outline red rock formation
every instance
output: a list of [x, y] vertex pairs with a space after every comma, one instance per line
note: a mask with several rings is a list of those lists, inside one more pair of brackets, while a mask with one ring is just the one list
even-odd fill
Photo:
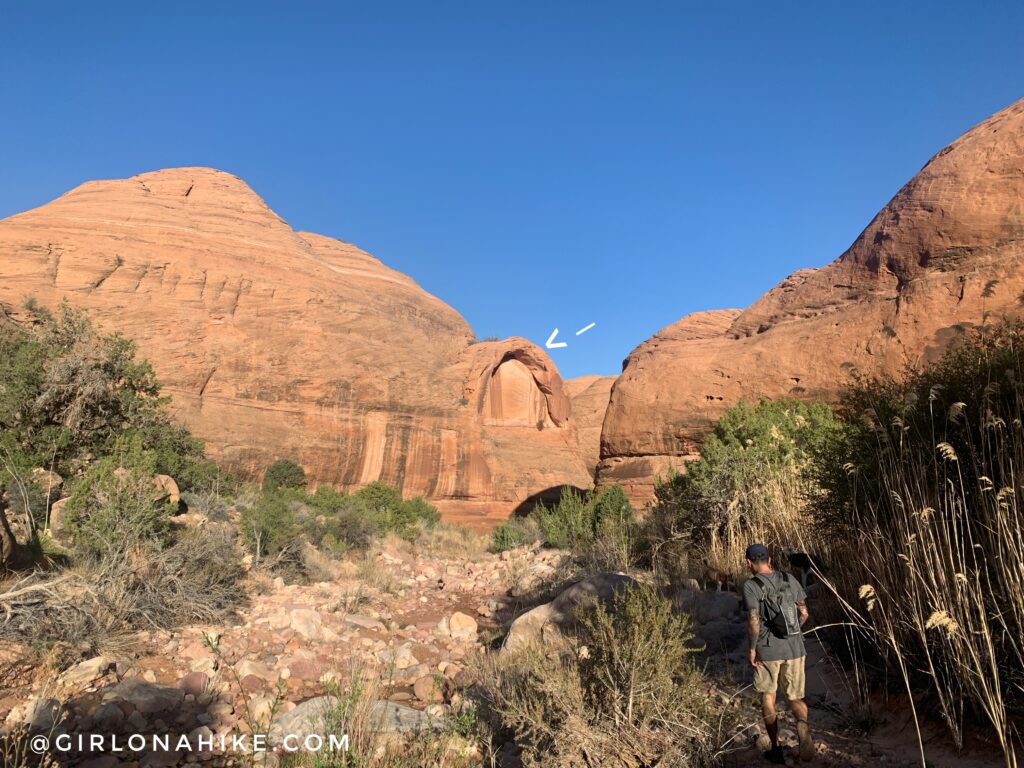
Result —
[[401, 487], [406, 495], [427, 494], [441, 509], [467, 521], [501, 517], [534, 493], [558, 484], [589, 484], [561, 379], [545, 353], [522, 338], [471, 346], [472, 331], [458, 313], [409, 279], [349, 243], [291, 230], [240, 178], [207, 168], [183, 168], [144, 174], [130, 179], [88, 182], [46, 205], [0, 222], [0, 301], [15, 312], [29, 294], [50, 308], [64, 299], [87, 310], [105, 330], [119, 330], [138, 343], [141, 354], [152, 361], [178, 414], [208, 445], [214, 456], [241, 473], [255, 477], [277, 457], [296, 458], [315, 481], [349, 489], [379, 479]]
[[1024, 104], [1023, 100], [989, 118], [941, 151], [891, 200], [843, 255], [824, 268], [798, 271], [743, 311], [696, 313], [663, 330], [632, 352], [614, 387], [603, 429], [599, 483], [622, 482], [636, 501], [651, 499], [653, 480], [670, 466], [695, 455], [710, 426], [741, 398], [793, 396], [826, 400], [835, 398], [852, 371], [895, 374], [935, 356], [971, 326], [1021, 313], [1021, 293], [1024, 288]]
[[565, 381], [572, 405], [572, 413], [578, 435], [581, 455], [585, 464], [592, 475], [596, 473], [597, 466], [600, 456], [600, 438], [602, 425], [609, 401], [611, 388], [616, 378], [615, 376], [583, 376]]

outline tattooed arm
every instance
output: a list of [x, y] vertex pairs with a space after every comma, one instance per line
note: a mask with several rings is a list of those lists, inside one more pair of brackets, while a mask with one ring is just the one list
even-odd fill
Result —
[[761, 627], [758, 609], [752, 609], [748, 611], [748, 630], [749, 652], [749, 660], [752, 666], [757, 666], [757, 654], [756, 647], [758, 639], [760, 635]]

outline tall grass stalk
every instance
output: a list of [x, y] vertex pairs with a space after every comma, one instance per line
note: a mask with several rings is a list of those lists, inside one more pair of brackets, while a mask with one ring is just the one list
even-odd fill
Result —
[[859, 595], [859, 606], [846, 602], [850, 617], [873, 633], [886, 661], [900, 672], [909, 691], [923, 693], [936, 704], [958, 748], [964, 744], [965, 723], [987, 721], [1009, 768], [1016, 768], [1022, 748], [1019, 719], [1024, 709], [1024, 510], [1018, 477], [1024, 469], [1024, 389], [1019, 374], [1024, 371], [1024, 335], [1019, 328], [1004, 330], [948, 358], [935, 370], [922, 373], [898, 390], [875, 384], [878, 406], [867, 405], [859, 414], [874, 442], [869, 478], [857, 477], [864, 467], [852, 463], [848, 468], [859, 491], [853, 501], [851, 533], [837, 550], [845, 563], [838, 583], [831, 585], [837, 595]]

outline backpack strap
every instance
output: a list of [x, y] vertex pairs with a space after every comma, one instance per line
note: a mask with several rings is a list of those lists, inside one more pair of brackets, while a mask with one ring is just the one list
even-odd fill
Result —
[[766, 582], [758, 575], [754, 575], [751, 580], [755, 582], [761, 589], [762, 593], [758, 601], [763, 603], [767, 595], [768, 589]]

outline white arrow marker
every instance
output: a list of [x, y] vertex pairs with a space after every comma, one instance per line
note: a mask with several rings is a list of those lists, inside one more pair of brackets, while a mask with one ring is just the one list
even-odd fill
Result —
[[560, 330], [556, 327], [548, 339], [546, 343], [546, 348], [550, 349], [566, 347], [568, 346], [566, 342], [553, 342]]
[[592, 328], [596, 326], [596, 322], [589, 323], [590, 324], [578, 331], [577, 331], [575, 335], [578, 336], [584, 333]]

